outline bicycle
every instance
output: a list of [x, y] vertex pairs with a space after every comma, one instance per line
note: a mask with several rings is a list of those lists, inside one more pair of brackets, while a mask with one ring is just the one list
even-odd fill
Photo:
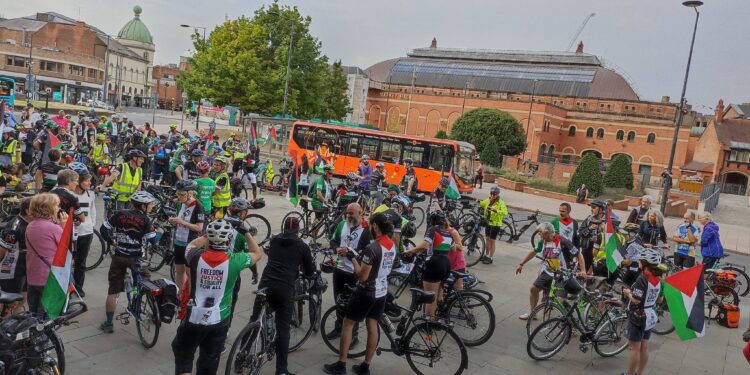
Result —
[[[464, 278], [467, 274], [451, 270], [451, 275], [443, 284], [443, 300], [438, 302], [437, 315], [438, 319], [443, 320], [453, 329], [467, 347], [479, 346], [487, 342], [494, 335], [495, 325], [495, 312], [489, 302], [479, 290], [459, 290], [454, 287], [458, 278]], [[480, 291], [488, 294], [490, 292]], [[481, 318], [486, 316], [486, 320]]]
[[277, 335], [273, 313], [269, 305], [265, 288], [254, 292], [256, 295], [256, 302], [260, 303], [261, 309], [256, 321], [249, 322], [242, 330], [234, 341], [228, 356], [225, 369], [225, 374], [259, 374], [261, 369], [264, 365], [272, 360], [275, 354], [275, 342]]
[[[386, 312], [379, 318], [378, 325], [380, 332], [384, 333], [390, 345], [386, 348], [378, 346], [375, 354], [380, 355], [384, 352], [390, 352], [400, 357], [406, 357], [407, 362], [414, 373], [419, 374], [460, 374], [468, 368], [468, 356], [465, 345], [448, 324], [422, 317], [415, 318], [415, 314], [427, 304], [434, 302], [436, 294], [415, 288], [411, 289], [412, 300], [409, 308], [402, 307], [392, 301], [386, 303]], [[325, 313], [321, 324], [323, 341], [334, 353], [339, 354], [339, 340], [328, 339], [328, 334], [335, 329], [336, 312], [346, 307], [349, 298], [342, 298]], [[363, 356], [366, 350], [364, 343], [360, 343], [349, 349], [348, 358], [355, 358]], [[359, 324], [359, 337], [365, 337], [366, 324]], [[398, 321], [396, 328], [389, 317], [392, 317]], [[379, 334], [378, 341], [383, 336]]]
[[[543, 360], [551, 358], [570, 342], [573, 328], [577, 330], [580, 335], [579, 351], [587, 352], [589, 346], [593, 346], [594, 350], [602, 357], [609, 357], [619, 354], [627, 348], [628, 342], [625, 335], [628, 317], [621, 309], [623, 305], [622, 301], [615, 299], [611, 294], [599, 293], [596, 300], [604, 306], [604, 310], [593, 324], [588, 324], [580, 308], [567, 308], [564, 316], [551, 318], [543, 322], [532, 331], [527, 340], [527, 355], [536, 360]], [[579, 300], [575, 305], [580, 306], [582, 296], [578, 296]]]
[[476, 215], [466, 216], [465, 222], [459, 226], [459, 233], [462, 239], [462, 247], [466, 261], [467, 267], [471, 267], [479, 263], [484, 257], [486, 249], [485, 239], [480, 229], [485, 226], [485, 223], [481, 217]]
[[[528, 215], [526, 219], [516, 220], [512, 213], [508, 213], [508, 217], [503, 220], [503, 225], [498, 236], [497, 240], [504, 240], [508, 243], [519, 240], [522, 235], [533, 225], [535, 227], [539, 225], [539, 217], [540, 211], [536, 210], [533, 214]], [[536, 244], [538, 241], [538, 232], [535, 230], [531, 237], [531, 243], [533, 248], [536, 248]], [[525, 223], [520, 230], [516, 227], [518, 223]]]
[[[719, 306], [726, 304], [739, 305], [739, 297], [736, 291], [732, 288], [725, 285], [715, 284], [715, 277], [713, 276], [717, 271], [713, 269], [705, 270], [704, 309], [704, 317], [710, 321], [718, 318]], [[716, 313], [714, 315], [714, 309]]]
[[[287, 218], [292, 217], [296, 217], [300, 224], [299, 232], [301, 237], [309, 237], [314, 240], [318, 240], [325, 235], [327, 239], [332, 236], [338, 223], [341, 219], [344, 212], [344, 208], [333, 208], [333, 206], [327, 205], [319, 209], [309, 208], [309, 204], [306, 200], [302, 200], [300, 205], [302, 208], [302, 212], [296, 211], [292, 211], [286, 214], [282, 219], [282, 223], [287, 222]], [[314, 218], [315, 214], [318, 214], [322, 217], [319, 219]]]
[[[161, 320], [159, 307], [155, 297], [161, 291], [151, 285], [150, 281], [141, 279], [140, 266], [137, 262], [125, 276], [124, 285], [124, 292], [127, 298], [126, 311], [118, 315], [116, 319], [124, 325], [129, 325], [131, 316], [135, 319], [136, 327], [141, 344], [148, 349], [153, 347], [157, 342], [162, 321]], [[149, 338], [150, 333], [153, 337]]]
[[295, 281], [294, 291], [295, 291], [292, 301], [292, 316], [290, 324], [290, 338], [289, 351], [290, 353], [300, 348], [313, 333], [318, 331], [322, 312], [322, 295], [327, 289], [328, 285], [326, 280], [321, 277], [320, 271], [316, 271], [314, 275], [308, 278], [301, 273]]
[[[720, 270], [733, 272], [736, 277], [735, 281], [736, 281], [734, 289], [740, 297], [746, 297], [750, 291], [750, 277], [748, 274], [745, 266], [733, 263], [722, 263], [722, 260], [730, 256], [730, 254], [724, 254], [718, 261], [713, 264], [712, 270]], [[667, 264], [671, 264], [674, 269], [674, 255], [670, 255], [665, 257]]]

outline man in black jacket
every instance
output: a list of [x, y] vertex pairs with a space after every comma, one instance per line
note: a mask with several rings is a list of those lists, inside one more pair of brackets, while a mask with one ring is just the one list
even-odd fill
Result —
[[[287, 368], [287, 359], [290, 336], [289, 332], [292, 310], [291, 300], [294, 292], [294, 282], [298, 275], [301, 265], [305, 276], [312, 276], [315, 271], [315, 267], [309, 246], [298, 237], [300, 226], [299, 220], [294, 217], [288, 217], [283, 223], [283, 229], [281, 234], [271, 239], [268, 254], [268, 262], [263, 272], [258, 288], [260, 290], [265, 288], [269, 304], [275, 312], [275, 320], [277, 332], [276, 349], [276, 375], [291, 374]], [[255, 322], [262, 307], [256, 299], [251, 320]]]

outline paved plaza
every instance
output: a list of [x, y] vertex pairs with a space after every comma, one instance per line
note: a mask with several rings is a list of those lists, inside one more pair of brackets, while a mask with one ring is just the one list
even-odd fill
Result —
[[[517, 317], [527, 309], [528, 287], [535, 276], [535, 267], [528, 267], [522, 275], [515, 275], [513, 270], [527, 252], [528, 234], [516, 244], [499, 243], [495, 264], [490, 266], [480, 264], [471, 269], [485, 284], [481, 286], [495, 295], [492, 302], [496, 316], [496, 329], [493, 337], [483, 346], [468, 349], [469, 365], [468, 374], [577, 374], [583, 371], [590, 374], [617, 374], [625, 368], [628, 353], [623, 353], [613, 358], [601, 358], [591, 350], [586, 353], [579, 352], [575, 337], [565, 349], [551, 360], [536, 362], [527, 356], [525, 326]], [[139, 342], [134, 323], [124, 326], [116, 321], [114, 334], [102, 334], [97, 327], [104, 317], [104, 304], [107, 285], [106, 276], [109, 258], [95, 270], [87, 274], [85, 289], [89, 312], [81, 316], [78, 322], [62, 329], [61, 335], [65, 343], [68, 374], [83, 375], [104, 374], [119, 375], [174, 374], [173, 357], [170, 345], [178, 324], [163, 325], [158, 342], [153, 349], [144, 349]], [[652, 335], [649, 373], [690, 375], [695, 374], [747, 374], [749, 366], [741, 356], [741, 334], [744, 329], [726, 329], [714, 323], [708, 327], [705, 338], [683, 343], [673, 334], [666, 336]], [[333, 361], [337, 358], [323, 343], [319, 334], [314, 334], [298, 352], [290, 354], [290, 370], [300, 374], [322, 374], [322, 364]], [[249, 283], [250, 277], [245, 277], [230, 334], [230, 342], [248, 321], [251, 311], [252, 293], [256, 288]], [[411, 372], [405, 359], [386, 353], [374, 359], [372, 369], [374, 374], [407, 374]], [[288, 202], [277, 194], [265, 193], [267, 206], [259, 212], [267, 216], [276, 232], [283, 215], [292, 209]], [[743, 300], [741, 328], [747, 327], [750, 304]], [[323, 307], [324, 311], [332, 304], [332, 292], [329, 286]], [[750, 262], [742, 256], [735, 256], [734, 261], [745, 264]], [[274, 366], [270, 364], [264, 369], [263, 374], [273, 374]], [[118, 313], [125, 309], [121, 297]], [[99, 213], [103, 212], [100, 199], [98, 205]], [[260, 268], [266, 264], [261, 260]]]

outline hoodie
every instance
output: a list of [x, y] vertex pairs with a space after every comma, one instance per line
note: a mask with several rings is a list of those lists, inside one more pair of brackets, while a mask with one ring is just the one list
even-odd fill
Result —
[[701, 247], [701, 255], [704, 257], [710, 257], [719, 258], [723, 256], [724, 250], [720, 240], [719, 229], [718, 225], [715, 222], [711, 221], [705, 225], [700, 239]]
[[315, 271], [315, 267], [309, 246], [296, 236], [281, 234], [271, 239], [268, 254], [268, 262], [263, 272], [260, 283], [259, 288], [272, 285], [276, 286], [283, 285], [292, 288], [302, 265], [303, 273], [307, 276], [312, 276]]

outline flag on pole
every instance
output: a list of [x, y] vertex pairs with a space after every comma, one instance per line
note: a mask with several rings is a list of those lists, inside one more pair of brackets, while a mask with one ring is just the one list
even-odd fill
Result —
[[73, 209], [71, 208], [69, 212], [69, 219], [66, 223], [59, 243], [56, 250], [46, 284], [43, 290], [42, 301], [42, 306], [52, 320], [57, 318], [62, 312], [67, 302], [71, 285], [71, 274], [72, 254], [70, 247], [72, 242], [73, 224]]
[[275, 127], [271, 127], [269, 135], [273, 141], [273, 142], [277, 142], [277, 132]]
[[251, 119], [250, 126], [250, 144], [254, 144], [253, 145], [257, 144], [258, 139], [257, 138], [256, 132], [254, 124]]
[[662, 292], [666, 300], [671, 318], [677, 334], [679, 338], [683, 341], [701, 337], [705, 334], [704, 305], [704, 288], [703, 265], [699, 264], [695, 266], [676, 273], [667, 277], [662, 280]]
[[451, 172], [448, 177], [449, 179], [449, 185], [447, 189], [446, 190], [445, 195], [448, 199], [457, 200], [460, 198], [460, 194], [458, 188], [452, 169]]
[[297, 151], [294, 149], [290, 155], [294, 163], [293, 165], [294, 173], [290, 174], [290, 179], [288, 185], [287, 195], [286, 196], [292, 205], [296, 207], [298, 203], [298, 193], [299, 173]]
[[621, 252], [621, 249], [618, 243], [617, 236], [612, 222], [611, 211], [611, 207], [608, 206], [606, 214], [607, 217], [606, 228], [604, 239], [605, 243], [606, 265], [610, 273], [615, 272], [625, 258]]
[[47, 136], [44, 144], [42, 156], [41, 163], [42, 164], [49, 162], [48, 151], [54, 148], [62, 148], [62, 143], [51, 131], [47, 130]]

